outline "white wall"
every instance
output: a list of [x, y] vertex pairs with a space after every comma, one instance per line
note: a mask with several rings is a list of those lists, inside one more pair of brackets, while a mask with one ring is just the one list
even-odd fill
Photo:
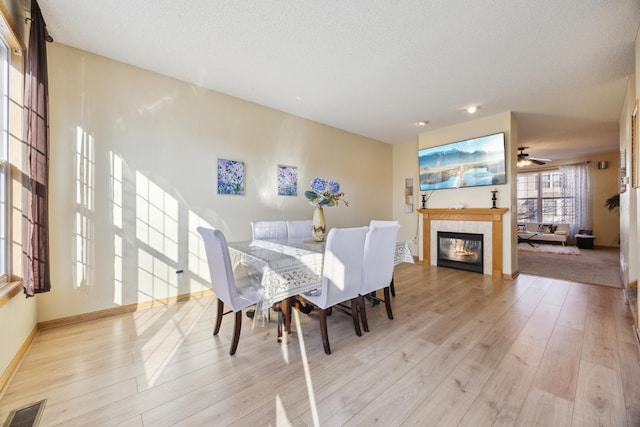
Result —
[[[391, 219], [392, 170], [390, 145], [369, 139], [119, 63], [56, 43], [50, 46], [49, 54], [51, 126], [50, 215], [51, 221], [52, 293], [39, 295], [38, 320], [43, 321], [197, 291], [208, 287], [208, 275], [195, 260], [199, 238], [190, 232], [201, 223], [220, 228], [230, 241], [251, 239], [250, 220], [310, 218], [313, 210], [303, 195], [314, 176], [339, 180], [351, 206], [327, 207], [325, 214], [328, 227], [363, 225], [374, 219]], [[245, 196], [216, 195], [216, 164], [218, 158], [244, 161], [246, 169]], [[76, 174], [79, 138], [93, 148], [89, 188], [94, 205], [83, 209], [78, 202]], [[298, 166], [298, 197], [276, 196], [277, 164]], [[112, 158], [122, 162], [122, 172], [115, 171], [116, 181], [122, 181], [122, 201], [113, 195]], [[179, 268], [186, 270], [184, 277], [178, 280], [174, 271]], [[85, 225], [78, 218], [87, 217]]]

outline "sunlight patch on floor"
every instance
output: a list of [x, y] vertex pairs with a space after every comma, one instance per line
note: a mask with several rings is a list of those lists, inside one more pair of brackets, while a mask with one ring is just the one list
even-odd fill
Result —
[[[303, 334], [299, 332], [298, 336], [300, 345], [300, 350], [308, 393], [313, 422], [313, 426], [320, 426], [315, 397], [308, 361]], [[292, 314], [295, 319], [297, 331], [302, 331], [298, 310], [294, 310]]]

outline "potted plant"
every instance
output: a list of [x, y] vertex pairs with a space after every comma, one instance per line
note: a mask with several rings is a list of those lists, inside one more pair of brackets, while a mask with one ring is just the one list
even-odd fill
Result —
[[612, 210], [619, 206], [620, 198], [619, 200], [620, 195], [618, 194], [614, 194], [616, 195], [612, 196], [606, 200], [605, 205], [609, 210]]

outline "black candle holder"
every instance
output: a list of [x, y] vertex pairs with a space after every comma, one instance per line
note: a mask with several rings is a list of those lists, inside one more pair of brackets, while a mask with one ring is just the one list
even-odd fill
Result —
[[492, 199], [492, 209], [496, 209], [497, 207], [496, 202], [497, 204], [497, 190], [491, 190], [492, 196], [491, 201]]
[[421, 196], [422, 200], [421, 199], [422, 206], [421, 204], [421, 209], [426, 209], [426, 202], [427, 202], [426, 198], [426, 194], [423, 193]]

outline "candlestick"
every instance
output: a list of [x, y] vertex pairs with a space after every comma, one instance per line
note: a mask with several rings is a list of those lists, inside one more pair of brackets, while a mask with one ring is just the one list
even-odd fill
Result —
[[491, 190], [492, 196], [491, 201], [492, 199], [492, 209], [496, 209], [497, 207], [496, 203], [497, 201], [497, 195], [496, 195], [498, 191], [496, 189], [492, 189], [494, 190]]

